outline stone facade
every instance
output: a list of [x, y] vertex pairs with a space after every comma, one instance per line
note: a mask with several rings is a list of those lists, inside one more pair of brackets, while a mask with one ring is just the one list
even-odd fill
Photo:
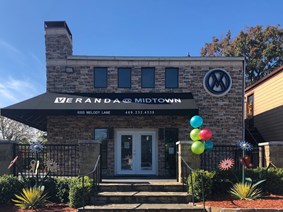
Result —
[[182, 158], [192, 170], [195, 170], [199, 168], [200, 166], [200, 158], [199, 156], [194, 154], [190, 151], [187, 150], [190, 149], [193, 142], [194, 141], [179, 141], [176, 143], [178, 150], [178, 165], [177, 163], [178, 169], [178, 173], [177, 180], [178, 182], [182, 182], [183, 180], [183, 176], [186, 178], [184, 175], [182, 168]]
[[79, 163], [80, 171], [79, 175], [82, 176], [87, 176], [92, 177], [92, 172], [94, 169], [95, 164], [96, 166], [96, 162], [100, 153], [100, 146], [101, 142], [92, 140], [80, 140], [79, 143]]
[[[208, 58], [198, 57], [194, 58], [188, 57], [102, 57], [72, 56], [72, 37], [66, 26], [56, 27], [46, 24], [46, 36], [47, 92], [54, 92], [77, 93], [129, 93], [133, 92], [140, 93], [183, 93], [191, 92], [193, 95], [199, 110], [199, 114], [204, 118], [204, 127], [209, 127], [213, 133], [213, 142], [216, 144], [235, 144], [236, 141], [243, 139], [243, 111], [244, 77], [243, 60], [236, 58]], [[171, 116], [163, 116], [133, 117], [48, 117], [48, 139], [50, 143], [76, 143], [80, 140], [89, 140], [94, 139], [93, 134], [94, 128], [101, 127], [121, 128], [125, 129], [130, 128], [148, 128], [156, 130], [161, 128], [174, 127], [179, 129], [179, 140], [188, 140], [191, 129], [188, 122], [191, 117]], [[232, 81], [232, 87], [228, 94], [221, 97], [216, 97], [207, 93], [203, 86], [203, 78], [208, 71], [215, 68], [223, 68], [231, 75]], [[155, 88], [141, 88], [141, 67], [155, 67]], [[165, 69], [170, 67], [179, 68], [179, 87], [175, 89], [169, 89], [165, 88]], [[94, 67], [107, 67], [108, 71], [108, 84], [107, 88], [94, 88]], [[132, 69], [131, 80], [132, 86], [130, 89], [118, 88], [118, 68], [127, 67]], [[158, 139], [158, 175], [166, 175], [164, 168], [164, 140]], [[114, 138], [108, 142], [108, 167], [113, 167], [108, 170], [108, 175], [113, 175], [114, 169]], [[71, 68], [71, 71], [66, 71], [66, 68]]]
[[[50, 117], [48, 121], [48, 140], [50, 143], [67, 144], [74, 143], [78, 143], [78, 140], [90, 140], [94, 138], [94, 129], [97, 128], [134, 129], [153, 129], [157, 131], [161, 128], [172, 128], [176, 127], [180, 129], [179, 134], [179, 139], [188, 139], [186, 136], [187, 117], [173, 117], [169, 116], [165, 117], [157, 117], [135, 117], [134, 119], [131, 117], [83, 117], [85, 118], [77, 117]], [[103, 170], [103, 174], [106, 176], [114, 176], [115, 158], [115, 136], [112, 138], [107, 140], [107, 170]], [[165, 144], [164, 139], [158, 137], [157, 145], [158, 147], [158, 175], [162, 176], [166, 176], [167, 172], [165, 168], [165, 153], [164, 146]]]

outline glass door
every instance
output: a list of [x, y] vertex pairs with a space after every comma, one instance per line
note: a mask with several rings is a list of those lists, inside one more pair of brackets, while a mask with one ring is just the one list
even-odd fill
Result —
[[117, 133], [116, 159], [116, 173], [119, 174], [143, 175], [146, 174], [156, 174], [157, 167], [156, 162], [156, 149], [155, 132], [151, 131], [147, 132], [137, 131], [121, 131]]
[[137, 174], [157, 174], [156, 171], [156, 153], [156, 146], [155, 133], [153, 132], [140, 132], [136, 134], [138, 138], [137, 145], [137, 149], [140, 151], [137, 151]]
[[140, 164], [141, 170], [152, 170], [153, 166], [152, 165], [152, 135], [142, 135], [140, 136], [141, 148], [141, 160]]
[[120, 167], [121, 165], [121, 170], [126, 171], [132, 171], [133, 169], [133, 135], [121, 135], [121, 162]]

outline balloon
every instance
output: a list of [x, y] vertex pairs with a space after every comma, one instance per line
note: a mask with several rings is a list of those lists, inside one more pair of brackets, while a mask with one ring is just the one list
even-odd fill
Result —
[[199, 141], [200, 139], [199, 132], [200, 134], [200, 129], [193, 129], [190, 133], [190, 138], [194, 141]]
[[195, 154], [199, 155], [203, 153], [205, 149], [205, 145], [201, 142], [200, 141], [197, 141], [193, 142], [193, 143], [191, 147], [191, 151]]
[[209, 140], [206, 140], [205, 143], [205, 151], [207, 151], [207, 152], [212, 150], [213, 148], [213, 142]]
[[193, 128], [197, 128], [201, 126], [203, 124], [203, 120], [201, 116], [195, 115], [197, 116], [193, 116], [190, 120], [190, 124]]
[[201, 130], [199, 134], [199, 136], [201, 139], [202, 140], [208, 140], [212, 137], [212, 133], [210, 129], [206, 128], [205, 128]]

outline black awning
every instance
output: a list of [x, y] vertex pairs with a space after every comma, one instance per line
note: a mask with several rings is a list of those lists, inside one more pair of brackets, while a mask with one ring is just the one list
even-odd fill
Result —
[[1, 115], [12, 119], [36, 128], [42, 130], [46, 131], [47, 127], [47, 116], [64, 116], [68, 115], [81, 116], [110, 116], [108, 115], [137, 116], [173, 115], [177, 116], [182, 115], [190, 116], [198, 114], [198, 109], [191, 93], [72, 93], [50, 93], [48, 92], [16, 104], [1, 109]]

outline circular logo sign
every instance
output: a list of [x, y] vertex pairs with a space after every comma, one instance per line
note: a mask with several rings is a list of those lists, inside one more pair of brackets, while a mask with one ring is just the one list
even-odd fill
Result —
[[213, 69], [207, 72], [203, 80], [203, 85], [206, 91], [210, 94], [214, 96], [222, 96], [226, 94], [230, 91], [232, 84], [232, 79], [229, 73], [225, 70], [220, 68], [215, 68], [217, 69]]

